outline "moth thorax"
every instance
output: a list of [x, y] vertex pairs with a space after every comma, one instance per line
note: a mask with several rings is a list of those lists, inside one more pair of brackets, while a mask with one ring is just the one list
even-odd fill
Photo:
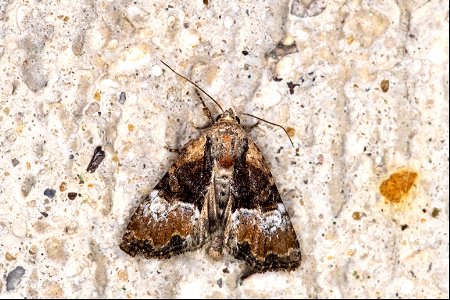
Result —
[[232, 167], [234, 163], [234, 159], [231, 155], [225, 154], [221, 156], [219, 160], [219, 163], [221, 167], [228, 169]]
[[222, 133], [219, 138], [220, 142], [220, 150], [217, 152], [218, 156], [218, 162], [220, 166], [220, 167], [224, 168], [229, 169], [234, 165], [236, 150], [236, 140], [234, 136], [229, 134], [230, 133]]

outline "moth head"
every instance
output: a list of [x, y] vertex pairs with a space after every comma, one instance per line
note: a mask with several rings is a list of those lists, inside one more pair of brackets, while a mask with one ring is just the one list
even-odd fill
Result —
[[239, 118], [230, 107], [229, 109], [225, 111], [221, 114], [217, 116], [216, 121], [219, 122], [226, 122], [233, 121], [238, 123], [239, 124], [240, 124], [240, 120]]

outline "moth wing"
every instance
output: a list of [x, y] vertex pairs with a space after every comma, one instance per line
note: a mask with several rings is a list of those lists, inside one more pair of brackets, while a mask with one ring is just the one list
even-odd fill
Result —
[[230, 252], [238, 259], [245, 260], [255, 271], [262, 272], [280, 269], [292, 270], [300, 266], [301, 256], [299, 243], [287, 212], [277, 189], [269, 168], [257, 146], [251, 141], [247, 139], [248, 147], [245, 156], [238, 160], [234, 167], [233, 192], [224, 235], [225, 239], [224, 243]]
[[142, 254], [147, 258], [166, 258], [172, 255], [194, 250], [202, 245], [207, 238], [208, 232], [203, 210], [204, 199], [211, 190], [211, 179], [212, 167], [208, 150], [210, 146], [209, 139], [204, 135], [185, 146], [181, 152], [180, 156], [150, 194], [143, 199], [130, 221], [120, 244], [121, 249], [132, 256]]

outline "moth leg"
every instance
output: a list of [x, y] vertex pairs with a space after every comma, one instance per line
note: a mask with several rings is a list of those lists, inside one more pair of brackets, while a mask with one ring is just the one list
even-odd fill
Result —
[[245, 125], [241, 126], [244, 127], [246, 131], [250, 131], [254, 128], [258, 126], [260, 121], [258, 119], [257, 122], [255, 124], [251, 125]]
[[209, 120], [209, 124], [206, 126], [204, 127], [209, 127], [210, 125], [214, 123], [214, 121], [212, 117], [211, 111], [209, 109], [206, 105], [198, 89], [194, 88], [194, 90], [201, 102], [203, 107], [202, 109], [203, 113]]
[[256, 270], [246, 264], [243, 271], [242, 272], [238, 278], [238, 284], [239, 286], [242, 285], [244, 280], [248, 278], [252, 275], [258, 273]]
[[208, 122], [206, 125], [202, 126], [193, 126], [194, 128], [198, 130], [202, 130], [207, 128], [211, 126], [212, 125]]
[[174, 153], [180, 154], [180, 149], [178, 148], [172, 148], [167, 145], [165, 145], [164, 148], [169, 151], [169, 152]]

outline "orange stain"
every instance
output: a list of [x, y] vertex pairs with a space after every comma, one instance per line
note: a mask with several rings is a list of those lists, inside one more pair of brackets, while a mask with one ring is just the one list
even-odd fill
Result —
[[357, 211], [353, 212], [352, 216], [354, 220], [360, 220], [361, 218], [361, 213]]
[[402, 199], [406, 196], [418, 177], [418, 175], [416, 172], [405, 170], [403, 170], [392, 174], [387, 180], [383, 181], [379, 188], [381, 195], [385, 197], [389, 201], [392, 203], [400, 203]]
[[65, 182], [61, 182], [60, 187], [59, 185], [59, 189], [62, 193], [63, 192], [65, 191], [67, 187], [67, 183]]
[[95, 91], [93, 98], [97, 101], [100, 101], [101, 99], [101, 95], [99, 91], [97, 91], [99, 90]]
[[289, 127], [288, 128], [287, 126], [286, 131], [289, 137], [291, 137], [291, 138], [295, 136], [296, 130], [295, 132], [295, 128]]
[[352, 35], [348, 36], [346, 40], [347, 40], [347, 42], [349, 45], [353, 43], [354, 39], [354, 37], [355, 36]]

